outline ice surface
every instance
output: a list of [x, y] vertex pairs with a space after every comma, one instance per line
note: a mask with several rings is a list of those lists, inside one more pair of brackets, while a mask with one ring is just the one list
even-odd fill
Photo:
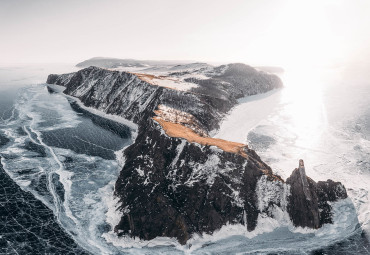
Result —
[[250, 130], [252, 130], [255, 126], [259, 124], [266, 118], [270, 115], [273, 108], [279, 100], [281, 90], [273, 90], [269, 92], [252, 96], [249, 96], [238, 100], [239, 104], [234, 107], [221, 123], [219, 130], [217, 130], [213, 136], [214, 137], [236, 142], [247, 143], [247, 136]]
[[7, 172], [23, 190], [29, 191], [51, 209], [56, 217], [57, 222], [70, 234], [79, 245], [87, 250], [96, 254], [109, 254], [114, 253], [114, 247], [110, 247], [101, 236], [109, 227], [105, 221], [105, 212], [109, 209], [104, 199], [108, 196], [113, 196], [114, 183], [117, 178], [120, 168], [118, 163], [115, 159], [116, 154], [131, 142], [130, 131], [125, 138], [117, 135], [112, 129], [122, 127], [116, 124], [104, 127], [110, 123], [106, 119], [104, 126], [95, 116], [92, 120], [90, 115], [73, 110], [66, 97], [57, 93], [50, 94], [44, 85], [39, 85], [24, 89], [14, 106], [16, 110], [18, 118], [1, 123], [0, 127], [9, 141], [2, 149], [0, 154], [3, 158], [4, 167]]
[[76, 245], [74, 241], [58, 224], [54, 217], [53, 212], [40, 201], [34, 197], [31, 193], [23, 191], [6, 173], [0, 165], [0, 234], [0, 254], [66, 254], [70, 253], [77, 254], [89, 254]]

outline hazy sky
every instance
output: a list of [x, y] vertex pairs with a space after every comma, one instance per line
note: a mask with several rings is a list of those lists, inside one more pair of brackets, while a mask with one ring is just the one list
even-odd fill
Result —
[[65, 0], [61, 1], [45, 0], [0, 0], [0, 63], [78, 62], [96, 56], [145, 59], [174, 59], [227, 62], [243, 62], [258, 65], [294, 65], [298, 63], [309, 63], [331, 64], [339, 62], [365, 59], [370, 57], [370, 0], [319, 0], [315, 1], [281, 0], [185, 0], [181, 1], [175, 0]]

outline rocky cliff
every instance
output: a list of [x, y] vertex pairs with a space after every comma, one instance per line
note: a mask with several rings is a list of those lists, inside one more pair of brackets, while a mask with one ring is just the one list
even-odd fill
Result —
[[[220, 148], [217, 142], [210, 139], [209, 144], [200, 144], [181, 138], [172, 137], [165, 133], [161, 124], [151, 119], [147, 125], [141, 127], [136, 142], [125, 151], [126, 161], [116, 184], [115, 194], [120, 197], [121, 207], [123, 214], [122, 220], [116, 228], [122, 234], [130, 234], [145, 239], [151, 239], [157, 236], [177, 237], [182, 244], [194, 233], [212, 232], [228, 222], [246, 224], [249, 230], [253, 230], [257, 223], [258, 214], [256, 188], [258, 180], [265, 175], [269, 181], [282, 183], [281, 177], [273, 175], [272, 170], [262, 162], [255, 152], [241, 145], [235, 152], [225, 150]], [[229, 146], [239, 146], [232, 144]]]
[[94, 67], [90, 67], [71, 74], [49, 76], [47, 83], [65, 86], [64, 93], [78, 98], [86, 105], [136, 122], [139, 127], [137, 138], [125, 151], [125, 164], [115, 185], [115, 195], [119, 198], [122, 217], [115, 230], [119, 235], [135, 236], [148, 240], [159, 236], [176, 237], [182, 245], [195, 233], [211, 233], [228, 223], [243, 224], [251, 231], [255, 229], [260, 217], [274, 217], [277, 210], [288, 213], [294, 225], [298, 226], [316, 228], [332, 221], [330, 202], [348, 196], [342, 184], [329, 181], [316, 183], [305, 175], [303, 160], [286, 182], [278, 176], [246, 145], [209, 137], [211, 131], [218, 128], [220, 120], [237, 102], [237, 98], [264, 92], [282, 86], [280, 79], [276, 76], [264, 73], [242, 64], [231, 64], [218, 67], [204, 67], [172, 73], [165, 77], [152, 75], [113, 71]]
[[295, 226], [318, 228], [327, 223], [332, 223], [332, 216], [330, 202], [336, 201], [338, 199], [342, 199], [347, 198], [347, 194], [343, 185], [339, 182], [335, 182], [331, 180], [324, 182], [319, 182], [317, 183], [310, 178], [306, 176], [303, 160], [300, 160], [298, 168], [294, 170], [290, 177], [287, 179], [286, 183], [290, 185], [291, 194], [289, 197], [288, 211]]

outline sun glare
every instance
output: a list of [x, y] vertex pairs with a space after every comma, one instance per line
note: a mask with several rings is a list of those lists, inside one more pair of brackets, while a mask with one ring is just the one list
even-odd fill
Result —
[[321, 136], [327, 125], [326, 111], [323, 103], [322, 90], [322, 86], [319, 72], [314, 69], [309, 70], [307, 69], [288, 69], [282, 78], [285, 86], [285, 88], [282, 92], [282, 104], [284, 108], [282, 112], [286, 121], [287, 125], [285, 128], [291, 133], [296, 135], [297, 139], [294, 146], [305, 148], [311, 148], [319, 141]]
[[272, 62], [277, 63], [284, 67], [285, 73], [282, 78], [284, 83], [285, 88], [282, 92], [282, 116], [287, 122], [286, 128], [288, 132], [296, 136], [295, 146], [303, 148], [313, 148], [320, 138], [327, 125], [326, 111], [323, 103], [322, 90], [321, 68], [334, 64], [338, 53], [343, 45], [337, 43], [336, 37], [331, 31], [328, 21], [325, 14], [325, 5], [318, 2], [289, 1], [283, 8], [280, 15], [277, 17], [263, 41], [256, 43], [255, 47], [267, 48], [271, 49]]
[[262, 52], [266, 51], [265, 55], [270, 58], [270, 62], [287, 68], [321, 66], [331, 65], [338, 57], [342, 51], [343, 45], [340, 44], [338, 39], [331, 30], [330, 25], [325, 14], [325, 5], [321, 2], [311, 1], [307, 2], [297, 1], [289, 1], [282, 9], [280, 13], [276, 18], [264, 36], [256, 40], [253, 45], [257, 52]]

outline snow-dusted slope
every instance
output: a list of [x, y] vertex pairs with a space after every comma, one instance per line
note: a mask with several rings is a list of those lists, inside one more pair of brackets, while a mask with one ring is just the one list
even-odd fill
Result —
[[146, 120], [150, 116], [154, 115], [153, 111], [159, 103], [194, 115], [205, 128], [207, 130], [218, 128], [219, 120], [223, 114], [230, 110], [233, 104], [225, 99], [217, 99], [207, 94], [197, 94], [152, 84], [145, 81], [135, 74], [124, 72], [112, 71], [95, 67], [89, 67], [73, 74], [57, 75], [49, 75], [47, 83], [61, 85], [66, 87], [64, 93], [78, 98], [87, 106], [96, 108], [109, 114], [115, 114], [138, 123], [142, 120]]

